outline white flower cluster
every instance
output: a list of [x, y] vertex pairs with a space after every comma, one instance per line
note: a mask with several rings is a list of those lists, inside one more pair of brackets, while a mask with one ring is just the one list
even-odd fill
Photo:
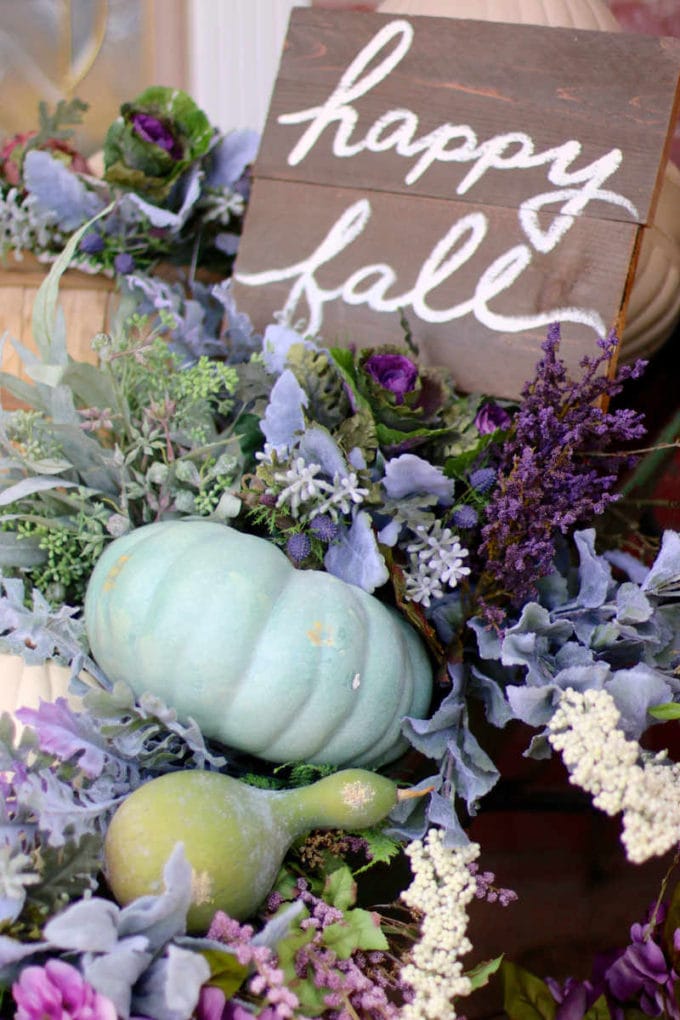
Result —
[[454, 1020], [456, 1014], [453, 998], [470, 994], [472, 989], [470, 979], [464, 976], [459, 958], [473, 947], [465, 934], [468, 921], [466, 907], [475, 896], [476, 882], [468, 866], [480, 855], [478, 843], [447, 850], [443, 845], [443, 836], [440, 830], [430, 829], [424, 841], [413, 841], [406, 849], [414, 876], [412, 883], [401, 895], [407, 905], [423, 913], [420, 939], [413, 948], [410, 962], [401, 968], [401, 979], [414, 990], [414, 998], [401, 1009], [400, 1020]]
[[223, 226], [227, 226], [234, 217], [242, 216], [245, 210], [245, 200], [240, 193], [225, 187], [218, 190], [208, 189], [196, 207], [200, 210], [202, 218], [205, 222], [216, 222]]
[[468, 550], [461, 546], [457, 536], [448, 528], [443, 527], [442, 522], [436, 519], [431, 525], [418, 525], [415, 530], [418, 538], [407, 546], [410, 559], [409, 569], [405, 572], [406, 580], [405, 594], [408, 599], [428, 607], [433, 598], [441, 598], [444, 594], [444, 585], [454, 589], [461, 578], [470, 574], [470, 568], [463, 564], [463, 559], [469, 555]]
[[680, 765], [669, 762], [664, 753], [642, 759], [642, 750], [636, 742], [628, 739], [618, 725], [620, 714], [611, 695], [606, 690], [588, 690], [581, 693], [568, 688], [562, 695], [559, 706], [548, 726], [548, 738], [552, 746], [561, 753], [570, 774], [570, 781], [592, 795], [594, 805], [611, 816], [622, 812], [623, 818], [622, 840], [629, 860], [634, 863], [641, 863], [654, 856], [663, 854], [680, 842]]
[[[277, 500], [277, 508], [287, 506], [293, 517], [297, 518], [301, 516], [309, 519], [322, 514], [329, 514], [335, 521], [339, 513], [348, 514], [353, 505], [360, 505], [368, 494], [368, 489], [359, 486], [357, 475], [353, 472], [343, 476], [337, 471], [331, 482], [320, 476], [321, 466], [315, 463], [307, 464], [303, 457], [296, 457], [285, 472], [275, 472], [274, 480], [286, 486], [280, 491]], [[312, 502], [313, 506], [306, 508], [302, 505]]]
[[36, 204], [35, 197], [30, 195], [22, 199], [16, 188], [11, 188], [4, 197], [0, 193], [0, 254], [12, 249], [19, 258], [24, 251], [40, 252], [40, 250], [63, 247], [67, 238], [55, 227], [57, 218], [54, 212], [40, 210]]

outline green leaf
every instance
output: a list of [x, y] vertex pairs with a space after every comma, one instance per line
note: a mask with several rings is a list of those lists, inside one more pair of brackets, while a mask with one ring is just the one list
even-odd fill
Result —
[[648, 709], [648, 714], [660, 720], [676, 720], [680, 718], [680, 704], [676, 703], [667, 703], [658, 706], [654, 706]]
[[25, 368], [26, 374], [34, 381], [54, 388], [63, 382], [65, 367], [60, 364], [36, 364]]
[[397, 446], [406, 441], [412, 442], [415, 439], [431, 439], [448, 435], [451, 430], [447, 427], [430, 428], [426, 427], [415, 428], [411, 430], [403, 430], [387, 426], [377, 421], [376, 426], [376, 430], [380, 445], [384, 447]]
[[210, 967], [211, 976], [207, 983], [211, 986], [221, 989], [227, 999], [231, 998], [241, 985], [248, 974], [248, 967], [240, 963], [232, 952], [208, 949], [201, 951], [201, 955], [205, 958]]
[[356, 371], [353, 353], [347, 348], [341, 348], [333, 347], [328, 349], [330, 354], [337, 365], [347, 377], [350, 382], [356, 382]]
[[558, 1007], [545, 982], [512, 963], [504, 961], [502, 965], [502, 972], [504, 984], [504, 1009], [510, 1020], [554, 1020]]
[[323, 896], [326, 902], [340, 910], [345, 910], [355, 904], [357, 890], [356, 883], [349, 866], [343, 865], [327, 876]]
[[68, 358], [65, 342], [59, 344], [59, 338], [55, 332], [57, 319], [59, 285], [61, 277], [68, 267], [82, 237], [98, 219], [108, 214], [114, 207], [112, 202], [94, 217], [81, 226], [70, 238], [63, 250], [53, 264], [47, 276], [40, 286], [33, 304], [32, 319], [32, 333], [39, 353], [46, 364], [66, 366]]
[[500, 956], [489, 961], [484, 961], [475, 966], [472, 970], [466, 972], [466, 977], [470, 980], [473, 991], [487, 985], [490, 979], [499, 969], [503, 960], [503, 953]]
[[585, 1014], [583, 1020], [611, 1020], [611, 1013], [609, 1009], [605, 995], [603, 993], [596, 1001]]
[[387, 835], [383, 829], [358, 830], [357, 834], [367, 842], [367, 852], [371, 859], [364, 865], [354, 871], [355, 876], [361, 874], [378, 864], [388, 864], [401, 852], [402, 844], [395, 839]]
[[44, 845], [40, 848], [40, 867], [42, 880], [40, 884], [27, 888], [27, 904], [31, 903], [39, 905], [46, 913], [52, 913], [70, 901], [81, 898], [84, 894], [92, 892], [96, 887], [102, 859], [102, 838], [99, 834], [86, 833], [77, 841], [70, 841], [59, 847]]
[[46, 557], [45, 551], [38, 548], [36, 542], [27, 537], [21, 538], [14, 532], [1, 532], [0, 537], [0, 568], [28, 568], [39, 565], [45, 561]]
[[71, 361], [64, 372], [63, 382], [67, 385], [82, 404], [87, 407], [108, 408], [115, 408], [116, 398], [110, 377], [101, 370], [97, 365], [76, 361]]
[[46, 412], [46, 404], [34, 385], [25, 380], [6, 372], [0, 372], [0, 386], [5, 390], [24, 404], [37, 410]]
[[323, 931], [324, 945], [336, 952], [339, 958], [346, 959], [356, 950], [386, 950], [390, 947], [388, 941], [380, 926], [378, 915], [364, 909], [358, 908], [344, 912], [344, 920], [328, 925]]

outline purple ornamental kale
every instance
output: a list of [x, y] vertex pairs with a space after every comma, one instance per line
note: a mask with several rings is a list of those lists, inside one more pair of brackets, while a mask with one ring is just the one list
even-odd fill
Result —
[[544, 356], [537, 366], [535, 379], [524, 386], [521, 405], [515, 416], [511, 432], [503, 450], [497, 486], [487, 509], [487, 523], [483, 529], [480, 551], [484, 566], [478, 592], [489, 616], [498, 622], [498, 602], [518, 606], [534, 595], [537, 581], [551, 572], [556, 537], [577, 525], [582, 526], [618, 498], [613, 490], [621, 468], [631, 465], [633, 458], [611, 454], [616, 444], [624, 444], [645, 434], [641, 414], [625, 409], [610, 412], [602, 408], [602, 400], [620, 393], [624, 381], [641, 375], [645, 362], [621, 368], [614, 379], [607, 376], [618, 345], [614, 333], [599, 341], [600, 355], [581, 359], [582, 377], [576, 381], [569, 379], [564, 362], [559, 359], [560, 328], [553, 324], [542, 347]]
[[508, 429], [511, 423], [511, 416], [502, 406], [496, 403], [485, 403], [478, 412], [474, 420], [474, 424], [480, 434], [488, 434], [500, 429]]
[[363, 362], [363, 368], [381, 387], [394, 395], [396, 404], [403, 404], [406, 393], [414, 391], [418, 377], [418, 366], [406, 356], [395, 353], [374, 353]]
[[181, 144], [175, 137], [171, 130], [158, 117], [141, 112], [132, 115], [132, 124], [135, 132], [142, 140], [156, 145], [163, 149], [175, 160], [180, 160], [183, 156], [183, 149]]

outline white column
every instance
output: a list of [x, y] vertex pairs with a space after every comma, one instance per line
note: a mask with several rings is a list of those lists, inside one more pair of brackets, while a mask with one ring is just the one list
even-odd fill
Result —
[[277, 71], [291, 8], [295, 6], [309, 6], [309, 0], [188, 0], [188, 15], [189, 93], [219, 129], [246, 128], [263, 129], [272, 90]]

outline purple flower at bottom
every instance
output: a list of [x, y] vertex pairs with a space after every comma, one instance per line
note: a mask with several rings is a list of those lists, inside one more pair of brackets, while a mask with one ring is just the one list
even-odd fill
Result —
[[152, 115], [140, 112], [133, 115], [132, 122], [135, 133], [144, 141], [158, 146], [168, 153], [173, 160], [181, 160], [183, 156], [182, 144], [177, 140], [168, 126], [160, 119]]
[[498, 404], [494, 403], [487, 403], [482, 406], [475, 417], [474, 423], [480, 434], [486, 434], [491, 433], [499, 429], [507, 429], [511, 423], [511, 418], [507, 411]]
[[414, 389], [418, 378], [418, 366], [406, 356], [394, 353], [377, 353], [368, 357], [363, 363], [363, 369], [384, 389], [392, 393], [397, 404], [402, 404], [406, 394]]
[[133, 257], [127, 252], [119, 252], [114, 259], [114, 267], [116, 272], [122, 275], [126, 275], [132, 272], [135, 267], [135, 262]]
[[622, 1003], [635, 1001], [646, 1015], [653, 1016], [665, 1015], [676, 1020], [680, 1017], [680, 1011], [674, 997], [674, 986], [678, 978], [670, 967], [660, 946], [652, 938], [647, 925], [635, 924], [631, 928], [631, 943], [617, 960], [608, 969], [605, 976], [609, 993]]
[[555, 1014], [555, 1020], [582, 1020], [582, 1019], [601, 993], [602, 989], [596, 988], [588, 981], [580, 981], [574, 978], [570, 977], [561, 985], [552, 978], [547, 978], [546, 983], [553, 997], [558, 1004], [558, 1008]]
[[197, 1020], [250, 1020], [255, 1015], [239, 1004], [227, 1001], [224, 993], [219, 987], [205, 986], [201, 989], [196, 1012]]
[[12, 987], [12, 993], [17, 1006], [14, 1020], [116, 1020], [117, 1014], [113, 1002], [99, 993], [86, 981], [75, 967], [59, 959], [51, 959], [43, 966], [27, 966]]

